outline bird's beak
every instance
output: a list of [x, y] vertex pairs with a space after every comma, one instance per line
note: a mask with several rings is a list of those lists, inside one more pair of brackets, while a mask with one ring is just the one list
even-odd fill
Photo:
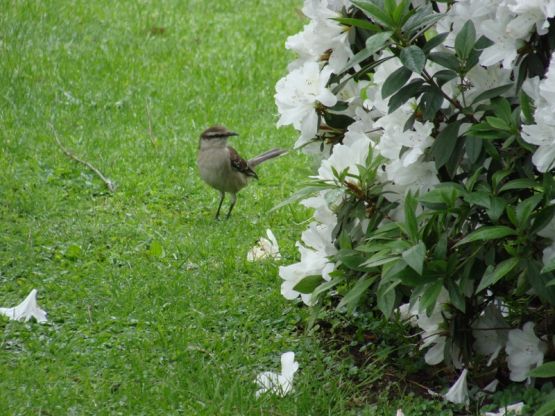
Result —
[[227, 134], [227, 136], [238, 136], [239, 134], [233, 131], [228, 131]]

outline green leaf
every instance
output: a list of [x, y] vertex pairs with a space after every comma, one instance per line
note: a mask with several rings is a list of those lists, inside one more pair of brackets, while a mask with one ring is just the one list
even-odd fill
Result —
[[420, 101], [419, 106], [422, 110], [423, 114], [423, 118], [426, 120], [433, 121], [437, 113], [440, 109], [443, 103], [444, 98], [440, 91], [436, 88], [430, 87], [422, 96]]
[[414, 37], [416, 37], [423, 32], [421, 31], [433, 25], [440, 19], [445, 15], [439, 13], [435, 13], [433, 9], [431, 4], [428, 3], [417, 8], [414, 14], [408, 18], [402, 27], [402, 32], [406, 33], [409, 37], [413, 38], [411, 41], [414, 41]]
[[428, 55], [428, 59], [442, 66], [458, 73], [460, 69], [459, 61], [454, 54], [447, 52], [432, 52]]
[[507, 204], [503, 198], [492, 196], [490, 196], [489, 208], [487, 209], [487, 213], [491, 220], [495, 223], [500, 218], [504, 211]]
[[423, 289], [423, 290], [420, 302], [420, 307], [426, 310], [426, 313], [429, 315], [433, 309], [437, 301], [437, 299], [443, 287], [443, 281], [439, 279], [437, 281], [427, 284]]
[[486, 241], [498, 239], [517, 234], [515, 230], [509, 227], [505, 226], [483, 226], [478, 229], [474, 231], [469, 234], [455, 245], [455, 247], [472, 242], [477, 241]]
[[366, 268], [360, 265], [367, 259], [360, 251], [350, 250], [340, 250], [336, 257], [343, 264], [348, 268], [352, 270], [362, 271], [366, 271]]
[[509, 83], [504, 85], [487, 90], [480, 94], [474, 99], [472, 104], [475, 104], [481, 101], [492, 98], [497, 97], [506, 92], [513, 87], [513, 83]]
[[449, 294], [450, 302], [458, 309], [465, 314], [466, 308], [466, 304], [463, 292], [460, 286], [450, 278], [445, 279], [445, 285]]
[[322, 294], [330, 290], [336, 286], [340, 283], [344, 281], [344, 277], [342, 276], [338, 276], [333, 278], [329, 281], [325, 281], [315, 288], [313, 292], [312, 291], [312, 296], [316, 298]]
[[520, 189], [532, 189], [538, 185], [538, 183], [532, 179], [524, 178], [520, 178], [518, 179], [512, 180], [506, 183], [499, 189], [499, 193], [511, 190]]
[[338, 310], [344, 307], [350, 310], [354, 309], [359, 303], [361, 298], [371, 285], [375, 282], [376, 278], [375, 276], [369, 277], [366, 276], [359, 279], [355, 284], [345, 295], [341, 300], [337, 307]]
[[312, 275], [304, 278], [292, 288], [294, 290], [303, 294], [311, 294], [315, 288], [319, 286], [324, 280], [321, 275]]
[[555, 412], [555, 399], [552, 399], [543, 404], [534, 414], [534, 416], [552, 416]]
[[396, 25], [398, 26], [402, 23], [409, 17], [411, 13], [409, 9], [409, 8], [411, 4], [411, 0], [401, 0], [398, 5], [397, 4], [391, 15], [392, 18]]
[[487, 123], [492, 127], [496, 129], [502, 130], [509, 131], [511, 130], [511, 126], [507, 124], [507, 122], [501, 118], [492, 116], [487, 116], [486, 119]]
[[408, 265], [420, 275], [422, 275], [424, 262], [426, 255], [426, 247], [422, 241], [402, 253], [402, 257]]
[[482, 139], [478, 137], [470, 136], [465, 136], [465, 150], [470, 163], [475, 163], [478, 159], [481, 153], [482, 149]]
[[337, 129], [345, 129], [354, 122], [354, 119], [349, 116], [345, 114], [337, 114], [328, 112], [324, 112], [324, 117], [326, 124]]
[[411, 45], [401, 50], [400, 56], [399, 57], [404, 66], [409, 69], [413, 72], [420, 74], [424, 68], [426, 61], [426, 56], [422, 50], [416, 45]]
[[429, 53], [430, 52], [436, 47], [443, 44], [443, 42], [449, 34], [449, 32], [445, 32], [437, 35], [432, 38], [428, 41], [426, 43], [423, 47], [422, 49], [425, 53]]
[[382, 98], [386, 98], [397, 91], [404, 86], [413, 73], [404, 66], [399, 68], [389, 75], [383, 84], [381, 92], [382, 94]]
[[339, 71], [339, 73], [345, 72], [357, 64], [358, 64], [367, 59], [374, 54], [380, 50], [387, 46], [387, 42], [393, 33], [387, 31], [383, 32], [377, 33], [369, 37], [366, 41], [365, 48], [358, 52], [347, 64], [344, 68]]
[[395, 279], [393, 280], [383, 280], [381, 281], [377, 291], [377, 305], [387, 319], [392, 314], [395, 303], [396, 297], [396, 293], [394, 289], [401, 283], [400, 279]]
[[525, 92], [521, 90], [519, 94], [520, 103], [520, 107], [525, 120], [528, 125], [534, 123], [534, 107], [531, 99]]
[[416, 216], [417, 201], [413, 194], [409, 191], [406, 196], [404, 206], [406, 229], [407, 227], [408, 236], [413, 242], [417, 242], [419, 239], [418, 224]]
[[548, 378], [555, 377], [555, 361], [551, 361], [543, 364], [534, 369], [530, 370], [528, 374], [529, 377], [546, 378]]
[[457, 77], [458, 76], [456, 72], [452, 70], [446, 69], [444, 70], [440, 70], [434, 73], [432, 77], [433, 78], [435, 78], [439, 86], [441, 86], [447, 82]]
[[457, 56], [463, 60], [466, 60], [469, 56], [473, 49], [476, 41], [476, 31], [472, 20], [468, 20], [463, 26], [457, 35], [455, 39], [455, 49]]
[[399, 255], [392, 255], [390, 252], [386, 253], [381, 252], [374, 255], [367, 260], [361, 265], [369, 269], [381, 266], [390, 263], [399, 259]]
[[539, 203], [543, 198], [543, 194], [536, 194], [518, 204], [515, 211], [516, 216], [515, 217], [519, 228], [522, 229], [526, 228], [533, 211]]
[[367, 20], [352, 18], [340, 17], [342, 18], [335, 18], [333, 19], [346, 26], [353, 26], [369, 30], [373, 32], [380, 32], [383, 30], [379, 26], [368, 21]]
[[355, 6], [361, 10], [369, 17], [376, 22], [388, 28], [393, 27], [393, 22], [391, 18], [387, 14], [384, 10], [373, 3], [369, 1], [354, 1], [352, 2]]
[[544, 303], [548, 303], [551, 305], [555, 305], [555, 288], [547, 285], [554, 279], [551, 273], [541, 273], [539, 263], [530, 259], [526, 261], [526, 278], [538, 296]]
[[502, 278], [514, 269], [519, 262], [519, 259], [514, 257], [503, 261], [494, 268], [492, 266], [488, 266], [477, 289], [476, 290], [476, 294], [480, 292], [486, 288], [493, 285]]
[[388, 106], [388, 110], [390, 114], [410, 99], [418, 95], [423, 91], [423, 86], [424, 82], [421, 78], [413, 80], [403, 87], [389, 99]]
[[434, 158], [436, 166], [438, 169], [445, 165], [451, 156], [452, 153], [455, 148], [457, 142], [458, 132], [462, 121], [456, 121], [449, 124], [439, 133], [432, 146], [432, 154]]
[[539, 210], [539, 211], [535, 216], [532, 226], [529, 233], [536, 233], [540, 230], [546, 227], [551, 221], [555, 215], [555, 206], [549, 205]]

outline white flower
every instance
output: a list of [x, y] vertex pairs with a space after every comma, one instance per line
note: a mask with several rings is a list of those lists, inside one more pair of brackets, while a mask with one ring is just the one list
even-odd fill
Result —
[[419, 163], [414, 163], [408, 166], [404, 166], [402, 160], [397, 160], [389, 163], [385, 167], [387, 179], [393, 183], [385, 187], [385, 191], [391, 191], [391, 193], [386, 193], [385, 196], [389, 201], [402, 201], [405, 194], [409, 191], [414, 193], [418, 192], [421, 195], [427, 192], [440, 182], [437, 176], [437, 170], [434, 162], [427, 162], [419, 161]]
[[30, 320], [31, 318], [35, 318], [37, 322], [42, 323], [47, 321], [46, 317], [47, 313], [39, 307], [36, 298], [37, 294], [37, 290], [33, 289], [25, 299], [25, 300], [18, 305], [14, 307], [10, 308], [0, 308], [0, 315], [4, 315], [8, 317], [12, 320], [24, 321], [26, 322]]
[[507, 341], [508, 329], [501, 329], [507, 327], [507, 324], [503, 318], [498, 308], [495, 304], [491, 304], [486, 307], [483, 314], [478, 319], [473, 327], [473, 335], [475, 339], [474, 348], [479, 354], [490, 356], [487, 366], [490, 366], [505, 346]]
[[310, 224], [308, 229], [304, 231], [301, 237], [302, 241], [306, 244], [306, 247], [297, 242], [297, 246], [301, 255], [301, 261], [287, 266], [281, 266], [279, 269], [279, 275], [283, 280], [281, 287], [281, 294], [287, 299], [292, 300], [300, 296], [305, 304], [310, 305], [312, 304], [311, 294], [303, 294], [295, 290], [294, 287], [307, 276], [321, 275], [323, 279], [329, 281], [331, 278], [329, 274], [335, 269], [335, 264], [327, 258], [335, 254], [338, 251], [332, 243], [332, 232], [335, 225], [318, 224], [314, 222]]
[[322, 224], [331, 225], [335, 226], [337, 222], [337, 217], [330, 207], [344, 194], [336, 192], [333, 190], [326, 190], [324, 191], [320, 191], [316, 196], [305, 199], [300, 202], [303, 206], [314, 209], [313, 218], [318, 222]]
[[[466, 75], [466, 79], [470, 88], [464, 92], [464, 96], [467, 103], [471, 103], [478, 95], [486, 91], [512, 82], [510, 78], [512, 75], [512, 71], [498, 66], [483, 67], [479, 65], [477, 65], [470, 70]], [[508, 96], [514, 93], [514, 89], [511, 89], [502, 95]]]
[[396, 416], [405, 416], [404, 411], [403, 413], [402, 409], [397, 409], [396, 414]]
[[[369, 138], [363, 134], [353, 134], [344, 138], [344, 143], [334, 146], [332, 155], [327, 159], [322, 161], [321, 167], [319, 168], [317, 178], [326, 181], [334, 181], [336, 179], [333, 173], [333, 168], [339, 173], [347, 170], [350, 175], [359, 175], [358, 165], [365, 166], [371, 142]], [[351, 177], [349, 180], [353, 180]]]
[[488, 412], [484, 413], [484, 416], [495, 416], [516, 415], [521, 415], [525, 404], [523, 402], [519, 402], [514, 404], [506, 406], [506, 407], [498, 409], [498, 411], [496, 412]]
[[[399, 311], [404, 317], [408, 317], [410, 325], [417, 326], [423, 330], [421, 337], [423, 342], [419, 349], [424, 349], [429, 348], [425, 355], [425, 360], [428, 365], [436, 365], [440, 363], [444, 360], [444, 353], [447, 341], [447, 337], [443, 333], [442, 326], [445, 320], [444, 316], [448, 316], [448, 313], [443, 310], [444, 305], [449, 302], [449, 296], [447, 290], [442, 288], [432, 312], [429, 316], [424, 309], [421, 309], [419, 300], [415, 301], [412, 306], [408, 306], [402, 305]], [[453, 360], [458, 368], [458, 352], [453, 350]]]
[[263, 393], [270, 392], [282, 397], [284, 396], [293, 390], [293, 378], [299, 367], [299, 363], [295, 361], [295, 356], [294, 352], [286, 352], [281, 355], [281, 373], [277, 373], [268, 371], [260, 373], [256, 378], [256, 382], [260, 388], [256, 393], [257, 398]]
[[[401, 160], [403, 166], [406, 167], [413, 164], [418, 161], [419, 157], [424, 154], [424, 151], [432, 145], [433, 141], [431, 136], [433, 127], [433, 123], [421, 123], [417, 121], [414, 124], [414, 130], [403, 130], [404, 123], [394, 122], [396, 123], [389, 123], [385, 126], [383, 135], [380, 139], [379, 143], [376, 147], [382, 156], [394, 161]], [[375, 125], [381, 127], [386, 117], [382, 117]]]
[[348, 28], [333, 19], [341, 17], [341, 14], [331, 8], [327, 0], [306, 0], [302, 10], [304, 15], [308, 17], [310, 21], [303, 29], [303, 31], [295, 35], [289, 37], [286, 42], [286, 48], [295, 51], [299, 55], [298, 59], [290, 64], [289, 69], [295, 69], [309, 61], [320, 61], [322, 57], [329, 52], [328, 64], [334, 73], [338, 73], [346, 64], [349, 58], [354, 55], [349, 45], [348, 36]]
[[331, 69], [326, 67], [321, 70], [319, 65], [315, 62], [307, 62], [303, 66], [292, 71], [285, 77], [279, 80], [276, 86], [276, 92], [275, 99], [280, 115], [277, 125], [280, 126], [292, 124], [295, 128], [301, 132], [301, 136], [296, 144], [296, 148], [306, 143], [316, 135], [318, 126], [318, 118], [315, 106], [320, 103], [328, 107], [336, 105], [337, 99], [326, 86], [331, 74]]
[[467, 379], [466, 381], [468, 370], [464, 369], [458, 379], [455, 383], [444, 396], [445, 399], [451, 402], [458, 404], [469, 404], [469, 396], [467, 384]]
[[534, 332], [534, 322], [527, 322], [522, 329], [514, 329], [509, 331], [506, 349], [508, 365], [510, 372], [510, 379], [516, 382], [525, 381], [528, 377], [528, 372], [543, 363], [544, 355], [547, 349], [547, 344], [536, 336]]
[[399, 318], [403, 321], [409, 323], [412, 327], [416, 327], [418, 324], [417, 312], [415, 312], [413, 308], [410, 307], [410, 303], [406, 303], [401, 305], [397, 308], [397, 313], [399, 313]]
[[542, 261], [544, 266], [548, 265], [555, 257], [555, 243], [554, 243], [544, 249], [543, 252]]
[[477, 36], [480, 37], [479, 29], [482, 22], [494, 16], [499, 4], [499, 0], [462, 0], [455, 3], [450, 9], [446, 16], [437, 23], [437, 29], [438, 33], [447, 32], [451, 32], [444, 43], [446, 46], [453, 47], [456, 34], [459, 33], [466, 21], [471, 20], [478, 30]]
[[247, 253], [247, 260], [251, 262], [257, 260], [261, 260], [271, 258], [277, 260], [281, 259], [281, 255], [279, 251], [279, 247], [276, 239], [273, 233], [270, 229], [267, 229], [266, 232], [268, 238], [261, 237], [258, 241], [256, 245]]
[[549, 25], [547, 19], [555, 16], [555, 0], [508, 0], [507, 2], [510, 10], [521, 18], [530, 25], [535, 25], [538, 34], [543, 35], [547, 33]]
[[554, 114], [555, 106], [555, 58], [553, 53], [545, 80], [539, 81], [539, 97], [536, 103], [537, 108], [534, 114], [536, 124], [526, 125], [522, 127], [522, 138], [527, 142], [538, 146], [532, 158], [532, 162], [540, 172], [547, 172], [555, 167], [555, 118]]
[[504, 68], [511, 68], [516, 57], [518, 48], [523, 45], [522, 32], [516, 33], [511, 27], [514, 20], [514, 15], [505, 6], [499, 6], [495, 17], [491, 19], [483, 21], [480, 27], [480, 32], [491, 40], [494, 44], [483, 50], [479, 59], [481, 65], [488, 66], [496, 64], [501, 61]]

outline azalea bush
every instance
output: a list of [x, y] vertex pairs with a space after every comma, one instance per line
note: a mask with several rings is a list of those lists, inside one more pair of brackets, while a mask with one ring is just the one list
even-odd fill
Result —
[[[300, 135], [294, 146], [320, 159], [320, 167], [309, 185], [284, 203], [300, 200], [301, 204], [314, 209], [313, 219], [297, 244], [301, 261], [280, 268], [283, 297], [302, 300], [308, 306], [323, 305], [350, 313], [380, 312], [388, 320], [402, 320], [421, 335], [420, 348], [427, 364], [449, 366], [460, 371], [456, 392], [466, 391], [466, 377], [483, 387], [498, 378], [531, 383], [533, 376], [553, 377], [555, 372], [542, 363], [554, 359], [555, 309], [555, 184], [552, 173], [555, 166], [555, 40], [555, 1], [501, 0], [432, 1], [418, 0], [305, 0], [303, 12], [309, 20], [301, 32], [288, 38], [285, 46], [298, 54], [287, 75], [277, 83], [275, 97], [280, 117], [277, 125], [293, 125]], [[449, 391], [448, 400], [465, 403], [469, 394], [456, 395]]]

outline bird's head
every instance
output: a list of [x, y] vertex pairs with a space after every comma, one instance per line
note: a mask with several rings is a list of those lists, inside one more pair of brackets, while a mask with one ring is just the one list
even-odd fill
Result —
[[222, 139], [226, 139], [229, 137], [238, 135], [236, 132], [228, 130], [227, 128], [221, 125], [214, 125], [203, 131], [200, 137], [203, 140]]

